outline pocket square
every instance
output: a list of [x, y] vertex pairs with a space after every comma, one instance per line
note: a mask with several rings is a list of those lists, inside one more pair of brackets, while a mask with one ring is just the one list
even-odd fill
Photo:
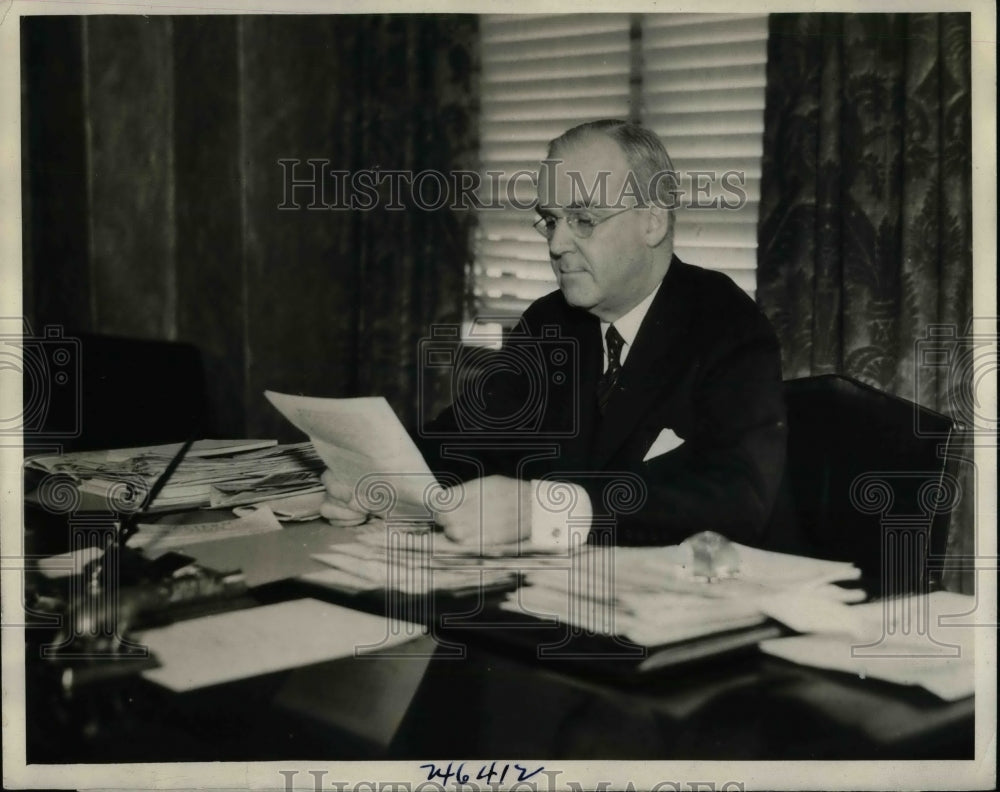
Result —
[[664, 428], [650, 447], [643, 460], [644, 462], [669, 452], [677, 448], [683, 444], [684, 440], [677, 435], [669, 428]]

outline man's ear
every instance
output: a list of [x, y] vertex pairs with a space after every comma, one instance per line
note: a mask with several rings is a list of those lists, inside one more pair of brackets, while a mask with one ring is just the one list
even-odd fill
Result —
[[670, 228], [670, 219], [669, 210], [653, 201], [646, 212], [647, 220], [644, 232], [644, 237], [646, 244], [650, 247], [656, 247], [662, 242], [669, 232]]

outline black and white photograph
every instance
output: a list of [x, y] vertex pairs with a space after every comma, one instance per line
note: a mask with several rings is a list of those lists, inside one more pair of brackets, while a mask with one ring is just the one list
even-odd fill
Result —
[[996, 375], [996, 10], [992, 3], [752, 4], [379, 4], [221, 0], [215, 3], [17, 2], [0, 3], [0, 250], [0, 490], [4, 789], [456, 790], [994, 789], [996, 785]]

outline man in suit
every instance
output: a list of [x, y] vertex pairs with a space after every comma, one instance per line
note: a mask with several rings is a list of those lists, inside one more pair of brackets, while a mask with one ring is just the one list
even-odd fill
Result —
[[546, 238], [559, 290], [533, 302], [483, 375], [416, 439], [427, 461], [447, 488], [437, 520], [454, 540], [488, 543], [522, 542], [553, 549], [603, 536], [618, 544], [672, 544], [707, 528], [743, 542], [757, 542], [773, 506], [784, 463], [785, 433], [779, 347], [772, 328], [753, 302], [727, 276], [684, 264], [673, 253], [672, 165], [659, 137], [641, 126], [618, 121], [599, 121], [575, 127], [553, 141], [538, 176], [537, 228]]

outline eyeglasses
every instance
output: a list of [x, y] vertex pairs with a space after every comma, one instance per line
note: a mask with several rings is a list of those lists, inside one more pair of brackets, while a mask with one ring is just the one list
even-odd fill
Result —
[[[602, 223], [628, 211], [636, 207], [629, 207], [597, 219], [581, 215], [567, 215], [563, 218], [572, 234], [578, 238], [585, 239], [591, 237], [595, 228]], [[550, 241], [554, 236], [559, 218], [552, 216], [545, 216], [536, 221], [533, 226], [538, 233]]]

